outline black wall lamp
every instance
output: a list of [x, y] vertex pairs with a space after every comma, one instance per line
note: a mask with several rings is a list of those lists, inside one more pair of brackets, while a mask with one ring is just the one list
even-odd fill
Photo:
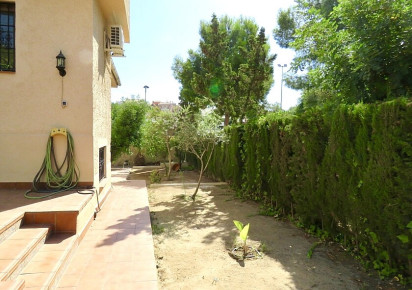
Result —
[[66, 59], [64, 55], [63, 56], [61, 49], [60, 52], [56, 57], [57, 61], [57, 63], [56, 67], [59, 71], [60, 76], [64, 77], [66, 75], [65, 66], [65, 59]]

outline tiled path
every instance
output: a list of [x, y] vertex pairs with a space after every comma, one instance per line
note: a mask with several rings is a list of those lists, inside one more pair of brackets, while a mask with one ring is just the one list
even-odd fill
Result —
[[124, 289], [157, 289], [157, 274], [150, 220], [147, 191], [145, 181], [117, 181], [123, 179], [114, 177], [113, 188], [99, 213], [81, 242], [62, 278], [59, 285], [60, 289]]

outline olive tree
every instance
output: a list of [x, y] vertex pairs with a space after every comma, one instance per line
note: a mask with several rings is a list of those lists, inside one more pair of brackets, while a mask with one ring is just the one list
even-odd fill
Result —
[[141, 149], [143, 149], [146, 155], [155, 158], [159, 158], [168, 161], [167, 179], [170, 180], [173, 152], [175, 145], [173, 140], [177, 125], [178, 115], [178, 110], [167, 110], [163, 111], [158, 108], [153, 108], [148, 113], [145, 121], [142, 127], [142, 135]]
[[177, 128], [175, 135], [177, 146], [180, 150], [192, 153], [199, 160], [200, 166], [200, 172], [198, 182], [195, 191], [191, 197], [194, 201], [199, 188], [202, 177], [207, 168], [216, 145], [224, 139], [224, 131], [222, 128], [222, 118], [215, 113], [209, 110], [196, 113], [191, 112], [189, 108], [185, 108], [181, 112]]

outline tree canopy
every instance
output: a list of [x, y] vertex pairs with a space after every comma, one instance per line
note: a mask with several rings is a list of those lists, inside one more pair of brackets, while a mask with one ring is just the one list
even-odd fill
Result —
[[127, 100], [119, 103], [112, 104], [112, 139], [111, 144], [112, 160], [116, 159], [120, 153], [128, 151], [130, 146], [139, 147], [142, 137], [141, 128], [148, 106], [146, 102], [142, 100], [137, 101], [131, 100]]
[[178, 123], [179, 114], [177, 109], [174, 111], [163, 111], [156, 107], [149, 110], [142, 128], [142, 138], [141, 147], [143, 150], [145, 155], [155, 158], [160, 158], [161, 161], [168, 160], [168, 164], [167, 179], [170, 180], [170, 177], [172, 165], [172, 154], [175, 146], [173, 139]]
[[267, 94], [273, 82], [273, 62], [276, 56], [269, 54], [269, 47], [264, 28], [259, 29], [253, 20], [243, 18], [232, 20], [226, 16], [219, 19], [214, 14], [210, 22], [201, 22], [200, 29], [200, 41], [198, 50], [188, 50], [188, 57], [185, 61], [179, 57], [175, 58], [172, 68], [175, 77], [181, 84], [180, 94], [179, 98], [182, 105], [188, 105], [197, 110], [212, 106], [216, 108], [217, 113], [225, 117], [225, 124], [238, 122], [246, 118], [253, 118], [259, 110], [263, 108]]
[[289, 80], [288, 84], [295, 88], [303, 89], [303, 105], [310, 106], [326, 102], [333, 103], [353, 103], [362, 102], [369, 103], [411, 94], [412, 82], [410, 75], [412, 68], [412, 2], [408, 0], [387, 1], [371, 0], [348, 0], [336, 1], [298, 0], [296, 5], [291, 9], [280, 12], [278, 19], [278, 26], [274, 31], [274, 39], [283, 47], [289, 47], [296, 50], [296, 56], [292, 65], [293, 71], [307, 69], [307, 76]]

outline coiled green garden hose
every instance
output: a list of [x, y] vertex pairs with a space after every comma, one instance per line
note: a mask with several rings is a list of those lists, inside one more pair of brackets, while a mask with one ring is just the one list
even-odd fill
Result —
[[[36, 199], [45, 198], [60, 192], [66, 191], [74, 188], [77, 186], [79, 179], [79, 169], [75, 161], [74, 148], [74, 142], [72, 137], [68, 130], [64, 129], [53, 129], [49, 137], [47, 144], [46, 154], [40, 169], [34, 178], [31, 189], [24, 194], [25, 197], [31, 199]], [[60, 167], [57, 163], [55, 153], [54, 154], [53, 137], [57, 134], [61, 134], [67, 136], [67, 151], [64, 160]], [[41, 179], [44, 174], [45, 178], [45, 189], [41, 189]], [[42, 193], [47, 193], [41, 196], [29, 195], [31, 192]], [[66, 164], [66, 170], [63, 175], [61, 171]]]

